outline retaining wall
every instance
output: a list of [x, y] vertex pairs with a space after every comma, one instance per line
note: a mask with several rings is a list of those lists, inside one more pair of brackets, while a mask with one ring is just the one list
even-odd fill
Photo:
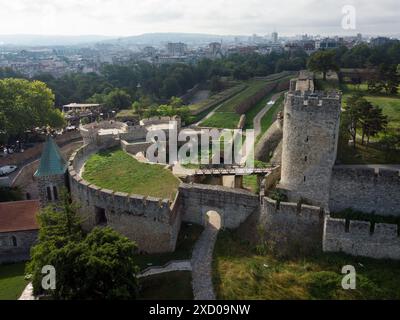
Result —
[[346, 230], [346, 223], [345, 219], [336, 219], [332, 218], [328, 215], [325, 219], [324, 227], [323, 248], [324, 252], [344, 252], [348, 254], [382, 259], [383, 258], [395, 259], [400, 260], [400, 240], [398, 226], [394, 224], [377, 223], [372, 227], [370, 222], [362, 221], [350, 221], [348, 230]]

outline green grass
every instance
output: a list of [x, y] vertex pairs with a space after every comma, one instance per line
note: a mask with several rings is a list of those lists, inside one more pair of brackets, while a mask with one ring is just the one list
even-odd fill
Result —
[[[263, 88], [269, 83], [274, 82], [279, 82], [285, 80], [285, 76], [281, 78], [272, 80], [250, 80], [246, 82], [247, 88], [226, 101], [222, 105], [212, 116], [200, 124], [205, 127], [210, 127], [234, 129], [237, 128], [238, 123], [240, 119], [240, 115], [235, 112], [236, 107], [242, 102], [246, 100], [258, 92]], [[270, 93], [246, 113], [246, 126], [249, 126], [257, 113], [265, 106], [266, 100], [270, 97]], [[292, 78], [286, 76], [287, 80], [288, 79]]]
[[139, 300], [193, 300], [193, 295], [191, 282], [192, 280], [191, 271], [176, 271], [157, 275], [150, 276], [139, 280], [140, 289], [139, 294]]
[[389, 120], [389, 128], [400, 128], [400, 94], [387, 96], [388, 95], [380, 94], [374, 95], [367, 92], [367, 85], [362, 83], [359, 87], [351, 84], [347, 84], [342, 86], [343, 92], [343, 103], [346, 104], [348, 98], [357, 91], [361, 91], [365, 93], [365, 98], [373, 104], [373, 105], [381, 107], [383, 109], [383, 113], [388, 116]]
[[144, 195], [168, 199], [174, 199], [176, 193], [180, 182], [172, 173], [161, 165], [148, 164], [139, 162], [130, 155], [122, 150], [118, 149], [106, 150], [90, 156], [84, 167], [83, 178], [89, 182], [103, 188], [126, 193]]
[[[293, 259], [279, 259], [270, 254], [263, 256], [257, 254], [255, 248], [242, 241], [232, 231], [224, 231], [219, 234], [214, 253], [213, 270], [213, 279], [214, 287], [218, 299], [244, 299], [267, 300], [294, 299], [396, 299], [400, 299], [400, 262], [358, 258], [341, 254], [322, 254], [318, 256]], [[356, 290], [342, 290], [341, 283], [343, 276], [341, 270], [344, 265], [353, 265], [357, 273]]]
[[282, 110], [283, 106], [284, 97], [282, 95], [268, 111], [261, 120], [261, 132], [259, 137], [256, 137], [256, 139], [261, 137], [263, 133], [265, 133], [270, 127], [273, 124], [277, 117], [277, 114]]
[[245, 129], [250, 129], [254, 128], [254, 119], [257, 115], [266, 105], [270, 100], [274, 94], [275, 93], [271, 93], [266, 96], [258, 103], [246, 113], [246, 116]]
[[24, 278], [25, 272], [25, 263], [18, 263], [12, 264], [0, 265], [0, 300], [17, 300], [28, 283]]
[[258, 182], [257, 175], [246, 175], [244, 176], [243, 177], [243, 187], [247, 189], [248, 189], [254, 193], [258, 193], [259, 191], [259, 186]]
[[206, 127], [221, 128], [236, 129], [241, 116], [234, 112], [219, 112], [219, 109], [215, 114], [201, 123], [201, 126]]
[[161, 266], [172, 260], [187, 260], [191, 259], [192, 251], [194, 246], [196, 242], [200, 236], [204, 228], [202, 226], [194, 224], [182, 223], [180, 231], [178, 236], [176, 248], [174, 252], [157, 254], [139, 255], [135, 256], [135, 262], [139, 267], [142, 270], [150, 266]]

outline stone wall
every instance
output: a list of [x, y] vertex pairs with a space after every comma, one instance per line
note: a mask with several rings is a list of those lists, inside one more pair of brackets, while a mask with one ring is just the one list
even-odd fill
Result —
[[265, 162], [269, 161], [270, 157], [276, 149], [280, 142], [282, 141], [283, 133], [281, 125], [281, 120], [276, 120], [266, 132], [262, 136], [257, 144], [255, 148], [255, 160], [265, 161]]
[[121, 147], [124, 151], [133, 155], [135, 155], [140, 152], [142, 152], [145, 154], [146, 154], [146, 150], [154, 143], [150, 142], [138, 142], [130, 143], [124, 140], [121, 140]]
[[[21, 231], [0, 233], [0, 263], [10, 263], [29, 260], [30, 255], [30, 250], [37, 240], [38, 234], [38, 230], [28, 230], [26, 231]], [[14, 245], [12, 237], [15, 237], [16, 243], [16, 247]]]
[[174, 250], [180, 225], [180, 211], [174, 207], [179, 205], [178, 197], [172, 205], [169, 200], [160, 199], [138, 195], [130, 195], [126, 193], [116, 192], [98, 187], [82, 179], [78, 173], [81, 167], [90, 154], [98, 151], [99, 147], [95, 145], [85, 145], [79, 149], [71, 156], [68, 170], [70, 178], [71, 195], [74, 201], [78, 202], [81, 206], [80, 213], [84, 218], [83, 226], [87, 231], [99, 224], [99, 217], [104, 215], [106, 219], [106, 224], [127, 237], [136, 242], [140, 251], [150, 253], [169, 252]]
[[351, 255], [368, 257], [380, 259], [387, 258], [400, 260], [400, 240], [398, 226], [393, 224], [376, 223], [373, 227], [370, 222], [362, 221], [350, 221], [348, 230], [346, 230], [346, 221], [343, 219], [333, 219], [328, 215], [325, 219], [324, 227], [323, 248], [324, 252], [344, 252]]
[[331, 212], [339, 212], [346, 209], [351, 208], [358, 211], [369, 213], [374, 212], [381, 215], [393, 215], [400, 216], [400, 174], [399, 170], [392, 170], [380, 168], [375, 173], [375, 169], [366, 167], [335, 166], [332, 172], [329, 207]]
[[258, 196], [248, 191], [239, 189], [233, 189], [221, 186], [217, 186], [196, 184], [182, 184], [179, 189], [179, 193], [182, 203], [182, 212], [183, 210], [182, 220], [185, 221], [202, 225], [205, 225], [207, 217], [207, 212], [212, 211], [218, 212], [221, 218], [221, 226], [224, 228], [237, 228], [259, 206], [259, 200]]
[[[0, 157], [0, 166], [7, 165], [22, 165], [27, 162], [39, 158], [42, 152], [43, 144], [44, 143], [40, 143], [35, 145], [35, 147], [30, 148], [26, 150], [22, 153], [16, 153], [9, 155], [5, 157]], [[60, 147], [74, 141], [80, 140], [81, 138], [79, 131], [71, 131], [55, 137], [55, 141]]]
[[313, 250], [321, 250], [321, 243], [325, 211], [318, 207], [301, 204], [282, 202], [278, 203], [274, 200], [264, 196], [261, 208], [260, 223], [265, 229], [265, 238], [283, 252], [289, 250], [296, 250], [305, 252]]

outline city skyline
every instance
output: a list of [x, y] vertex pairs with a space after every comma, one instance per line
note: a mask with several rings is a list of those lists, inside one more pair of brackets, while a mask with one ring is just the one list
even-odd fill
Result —
[[[67, 36], [99, 35], [117, 37], [133, 36], [148, 33], [171, 33], [184, 31], [190, 33], [225, 35], [269, 34], [276, 30], [280, 35], [287, 36], [305, 33], [328, 35], [352, 35], [359, 33], [374, 35], [394, 35], [400, 26], [399, 17], [400, 3], [393, 0], [385, 0], [378, 3], [371, 3], [365, 0], [341, 1], [336, 2], [308, 0], [295, 1], [289, 0], [264, 2], [260, 0], [252, 0], [245, 3], [235, 0], [231, 1], [217, 0], [210, 3], [200, 3], [192, 1], [169, 0], [165, 1], [155, 0], [145, 2], [122, 0], [115, 1], [105, 0], [87, 0], [83, 1], [71, 0], [64, 1], [37, 0], [33, 1], [19, 0], [10, 1], [0, 0], [2, 9], [0, 13], [1, 35], [11, 35], [16, 34], [27, 35]], [[352, 5], [356, 11], [356, 29], [343, 30], [341, 23], [344, 15], [342, 11], [343, 6]]]

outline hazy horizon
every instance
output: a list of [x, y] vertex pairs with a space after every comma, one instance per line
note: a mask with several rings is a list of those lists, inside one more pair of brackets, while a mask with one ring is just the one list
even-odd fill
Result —
[[[192, 33], [218, 35], [247, 35], [255, 33], [261, 35], [269, 34], [276, 29], [281, 35], [289, 36], [303, 33], [329, 35], [352, 35], [359, 33], [374, 35], [394, 35], [400, 31], [400, 3], [396, 0], [369, 1], [365, 0], [340, 0], [336, 1], [318, 0], [270, 0], [266, 2], [262, 0], [249, 0], [245, 2], [237, 0], [215, 0], [211, 2], [200, 2], [192, 0], [148, 0], [144, 1], [116, 0], [0, 0], [0, 35], [56, 36], [61, 37], [82, 36], [123, 37], [141, 35], [147, 33]], [[341, 25], [343, 16], [342, 9], [344, 5], [352, 5], [356, 10], [356, 29], [344, 30]]]

